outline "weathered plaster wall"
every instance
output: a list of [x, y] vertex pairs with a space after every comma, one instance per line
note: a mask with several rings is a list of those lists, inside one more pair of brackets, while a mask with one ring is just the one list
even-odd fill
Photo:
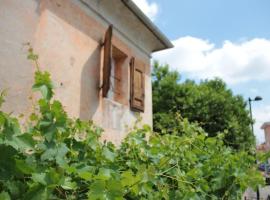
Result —
[[[102, 47], [100, 46], [108, 24], [100, 18], [85, 5], [76, 0], [29, 0], [25, 1], [17, 0], [1, 0], [0, 5], [0, 60], [0, 89], [9, 88], [7, 102], [2, 109], [17, 115], [21, 113], [27, 114], [31, 112], [32, 108], [31, 100], [28, 100], [32, 93], [31, 88], [33, 81], [34, 66], [26, 59], [27, 52], [22, 43], [31, 42], [40, 58], [39, 61], [41, 68], [49, 71], [52, 75], [56, 90], [56, 94], [55, 98], [60, 100], [69, 114], [74, 117], [79, 117], [83, 119], [93, 119], [97, 124], [102, 126], [106, 131], [103, 138], [118, 143], [125, 135], [125, 124], [130, 125], [136, 120], [136, 116], [130, 109], [128, 104], [121, 105], [106, 99], [101, 98], [100, 89], [101, 81], [100, 83], [102, 60]], [[127, 68], [128, 73], [125, 78], [129, 80], [129, 60], [133, 56], [143, 61], [148, 66], [150, 66], [149, 55], [139, 49], [116, 31], [113, 38], [113, 45], [115, 46], [127, 55], [124, 66]], [[151, 77], [150, 67], [146, 69], [145, 88], [145, 112], [141, 115], [143, 122], [152, 125], [152, 110]], [[129, 90], [124, 93], [129, 94]]]
[[2, 109], [16, 114], [21, 113], [28, 113], [31, 109], [31, 104], [29, 99], [28, 99], [31, 94], [31, 85], [33, 82], [33, 77], [34, 69], [26, 59], [26, 53], [23, 43], [28, 42], [32, 43], [35, 41], [34, 36], [39, 20], [39, 4], [34, 0], [28, 0], [23, 3], [19, 0], [1, 0], [0, 3], [0, 90], [7, 89], [8, 93], [7, 100]]

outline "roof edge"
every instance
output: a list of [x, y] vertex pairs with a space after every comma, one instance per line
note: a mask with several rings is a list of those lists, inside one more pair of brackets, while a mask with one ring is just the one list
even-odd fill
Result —
[[157, 50], [153, 50], [153, 52], [167, 49], [172, 48], [174, 47], [170, 40], [162, 33], [159, 29], [138, 7], [132, 0], [122, 0], [122, 1], [130, 10], [130, 11], [134, 13], [138, 18], [155, 36], [164, 46], [164, 48], [161, 48]]
[[270, 122], [265, 122], [261, 127], [261, 129], [264, 129], [268, 126], [270, 126]]

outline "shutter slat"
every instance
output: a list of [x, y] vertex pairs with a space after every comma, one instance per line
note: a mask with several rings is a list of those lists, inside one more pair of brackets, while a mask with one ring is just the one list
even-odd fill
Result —
[[132, 58], [131, 63], [131, 89], [130, 87], [131, 95], [131, 102], [130, 100], [131, 106], [131, 110], [136, 111], [144, 112], [144, 94], [145, 90], [144, 85], [144, 64]]
[[102, 91], [102, 95], [103, 97], [107, 97], [108, 92], [110, 88], [110, 84], [111, 68], [112, 50], [112, 41], [111, 43], [112, 37], [113, 27], [111, 24], [106, 32], [104, 40], [104, 55], [103, 72], [103, 78]]

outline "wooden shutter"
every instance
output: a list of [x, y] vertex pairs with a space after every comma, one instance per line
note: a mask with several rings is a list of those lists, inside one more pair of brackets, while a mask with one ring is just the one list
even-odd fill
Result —
[[113, 27], [111, 24], [106, 32], [104, 40], [104, 55], [103, 72], [103, 78], [102, 89], [102, 93], [103, 97], [107, 97], [108, 92], [110, 88], [110, 83], [111, 69], [112, 51], [112, 37]]
[[130, 64], [131, 68], [130, 72], [131, 77], [130, 78], [130, 86], [131, 98], [130, 100], [131, 110], [135, 111], [144, 112], [144, 108], [145, 102], [144, 103], [145, 95], [145, 86], [144, 81], [145, 69], [144, 64], [132, 58]]

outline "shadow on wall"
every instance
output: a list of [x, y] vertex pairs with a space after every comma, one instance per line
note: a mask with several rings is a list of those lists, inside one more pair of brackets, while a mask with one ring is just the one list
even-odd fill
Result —
[[[80, 105], [74, 105], [79, 107], [79, 117], [84, 120], [88, 120], [92, 119], [97, 110], [99, 106], [99, 95], [100, 73], [100, 65], [101, 47], [97, 46], [85, 63], [83, 67], [81, 72], [81, 76], [80, 85]], [[44, 0], [41, 5], [41, 9], [47, 9], [59, 17], [67, 23], [89, 37], [96, 41], [101, 41], [103, 37], [104, 28], [100, 24], [93, 20], [78, 6], [70, 0]]]
[[[100, 73], [100, 69], [101, 65], [100, 64], [101, 49], [102, 48], [98, 47], [93, 52], [84, 65], [82, 71], [81, 75], [81, 79], [80, 108], [80, 118], [84, 120], [87, 120], [92, 119], [97, 110], [99, 106], [99, 97]], [[97, 61], [94, 63], [93, 65], [93, 61]]]

